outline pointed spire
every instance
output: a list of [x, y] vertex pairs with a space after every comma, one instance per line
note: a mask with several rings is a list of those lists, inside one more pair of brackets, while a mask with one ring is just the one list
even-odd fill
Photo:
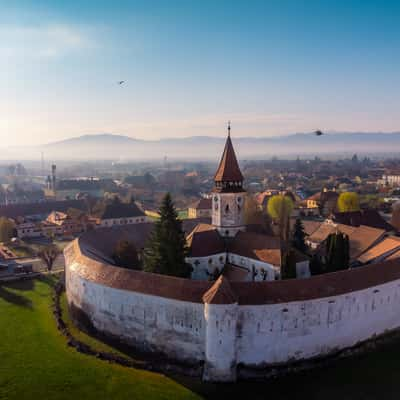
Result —
[[218, 168], [216, 173], [214, 177], [214, 182], [243, 182], [243, 176], [240, 170], [239, 166], [232, 143], [230, 135], [231, 128], [230, 121], [228, 123], [228, 135], [222, 157]]

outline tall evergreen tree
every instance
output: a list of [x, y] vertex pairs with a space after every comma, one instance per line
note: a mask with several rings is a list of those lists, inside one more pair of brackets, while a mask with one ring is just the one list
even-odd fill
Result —
[[185, 236], [182, 227], [182, 222], [178, 219], [178, 215], [173, 204], [170, 194], [166, 193], [159, 211], [160, 217], [155, 223], [149, 240], [144, 251], [144, 271], [180, 277], [189, 277], [191, 273], [191, 266], [185, 262], [185, 257], [187, 252]]
[[281, 279], [295, 279], [297, 275], [296, 270], [296, 254], [294, 250], [292, 249], [285, 253], [282, 260], [281, 273]]
[[336, 232], [329, 235], [327, 239], [326, 246], [326, 268], [327, 272], [332, 272], [341, 270], [349, 268], [349, 239], [347, 235], [341, 232]]
[[300, 218], [297, 218], [294, 227], [292, 242], [293, 247], [294, 247], [299, 250], [299, 251], [304, 252], [308, 249], [307, 248], [305, 241], [305, 233], [303, 224]]

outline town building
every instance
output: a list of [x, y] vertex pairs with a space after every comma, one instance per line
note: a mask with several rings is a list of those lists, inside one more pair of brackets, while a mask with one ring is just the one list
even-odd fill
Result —
[[133, 202], [127, 203], [123, 203], [117, 200], [105, 205], [105, 206], [94, 215], [96, 222], [97, 227], [109, 227], [118, 225], [122, 225], [142, 223], [147, 221], [146, 214]]
[[212, 210], [212, 205], [211, 207], [212, 199], [210, 198], [202, 198], [190, 206], [188, 208], [188, 218], [211, 218]]
[[385, 186], [389, 186], [396, 187], [400, 186], [400, 173], [398, 172], [390, 172], [382, 175], [382, 179], [378, 181], [379, 184]]
[[314, 215], [318, 212], [323, 216], [328, 216], [337, 210], [337, 202], [339, 195], [335, 189], [330, 190], [325, 187], [322, 191], [315, 194], [307, 198], [304, 203], [305, 207], [303, 210], [306, 215]]

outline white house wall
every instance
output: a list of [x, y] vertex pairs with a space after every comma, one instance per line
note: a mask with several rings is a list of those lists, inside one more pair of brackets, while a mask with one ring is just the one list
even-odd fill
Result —
[[209, 274], [212, 274], [217, 267], [221, 272], [226, 262], [226, 253], [224, 252], [204, 257], [187, 257], [186, 261], [191, 264], [193, 269], [191, 277], [196, 280], [206, 280], [209, 278]]
[[274, 280], [277, 273], [273, 265], [249, 258], [240, 256], [233, 253], [224, 253], [226, 252], [204, 257], [186, 257], [187, 262], [193, 266], [192, 279], [201, 280], [206, 280], [209, 278], [209, 274], [212, 274], [217, 267], [221, 272], [226, 262], [229, 262], [235, 265], [245, 268], [249, 271], [247, 281], [252, 281], [252, 272], [254, 267], [256, 274], [254, 278], [255, 281], [263, 281], [263, 276], [261, 272], [263, 270], [267, 271], [267, 276], [265, 280], [269, 281]]

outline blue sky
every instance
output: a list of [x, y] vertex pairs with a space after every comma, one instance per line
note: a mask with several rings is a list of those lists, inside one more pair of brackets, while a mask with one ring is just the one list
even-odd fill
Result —
[[[321, 129], [341, 131], [400, 131], [400, 23], [400, 1], [331, 1], [327, 0], [225, 1], [73, 1], [6, 1], [0, 0], [0, 130], [1, 146], [42, 143], [90, 133], [109, 132], [150, 139], [198, 135], [225, 135], [226, 120], [232, 120], [232, 134], [239, 136], [256, 136], [277, 135]], [[117, 80], [127, 80], [124, 86], [117, 85]]]

